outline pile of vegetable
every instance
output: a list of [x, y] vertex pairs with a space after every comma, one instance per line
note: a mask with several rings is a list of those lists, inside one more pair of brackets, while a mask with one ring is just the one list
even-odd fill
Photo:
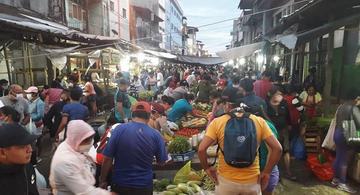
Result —
[[161, 194], [168, 195], [179, 195], [183, 194], [194, 195], [195, 193], [202, 192], [202, 190], [199, 185], [201, 185], [201, 182], [199, 181], [190, 181], [186, 183], [180, 183], [177, 185], [169, 185], [166, 187], [166, 191], [165, 191]]
[[210, 104], [204, 103], [197, 103], [193, 105], [194, 108], [201, 111], [206, 111], [204, 112], [208, 113], [212, 111], [212, 106]]
[[169, 179], [163, 179], [159, 180], [155, 179], [153, 181], [153, 188], [155, 192], [161, 192], [167, 189], [165, 188], [172, 183], [170, 181]]
[[175, 137], [171, 143], [169, 144], [168, 148], [168, 152], [171, 154], [182, 154], [187, 152], [190, 151], [191, 147], [191, 146], [187, 139], [183, 137]]
[[174, 133], [176, 134], [175, 135], [184, 137], [189, 138], [193, 136], [194, 135], [199, 134], [200, 131], [198, 129], [194, 128], [182, 128]]
[[150, 101], [151, 101], [151, 100], [154, 95], [153, 91], [142, 91], [140, 92], [139, 92], [138, 96], [139, 100]]
[[214, 191], [215, 189], [215, 182], [206, 174], [204, 170], [201, 172], [204, 172], [203, 177], [202, 188], [207, 191]]
[[203, 118], [194, 118], [194, 119], [186, 121], [182, 121], [181, 126], [187, 128], [202, 128], [206, 127], [207, 123], [207, 119]]

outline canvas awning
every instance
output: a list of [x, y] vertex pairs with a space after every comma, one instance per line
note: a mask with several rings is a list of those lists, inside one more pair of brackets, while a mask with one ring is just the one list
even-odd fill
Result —
[[156, 51], [150, 50], [144, 50], [144, 53], [148, 54], [164, 59], [173, 59], [177, 57], [178, 56], [169, 53]]
[[168, 61], [175, 63], [182, 64], [199, 65], [217, 65], [225, 62], [227, 61], [219, 57], [206, 57], [190, 56], [186, 56], [178, 55], [177, 58], [173, 59], [168, 59]]
[[240, 58], [244, 57], [249, 56], [252, 54], [257, 50], [261, 49], [265, 46], [265, 42], [257, 42], [259, 43], [255, 43], [238, 47], [233, 48], [223, 51], [222, 51], [215, 53], [222, 58], [228, 61], [233, 59]]

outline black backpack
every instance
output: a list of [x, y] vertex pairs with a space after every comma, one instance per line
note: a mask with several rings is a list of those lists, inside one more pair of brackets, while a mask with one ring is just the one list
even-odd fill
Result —
[[241, 117], [237, 116], [237, 110], [227, 114], [232, 117], [228, 121], [225, 127], [224, 134], [224, 148], [219, 147], [224, 157], [225, 162], [229, 165], [238, 168], [243, 168], [248, 167], [252, 165], [257, 155], [258, 148], [256, 128], [254, 122], [249, 118], [250, 114], [245, 112]]

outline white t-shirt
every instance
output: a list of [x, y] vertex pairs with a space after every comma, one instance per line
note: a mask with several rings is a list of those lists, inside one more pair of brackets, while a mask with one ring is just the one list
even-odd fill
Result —
[[157, 86], [159, 87], [164, 85], [164, 80], [163, 75], [160, 71], [158, 74], [157, 72]]
[[195, 75], [192, 74], [188, 76], [186, 80], [190, 86], [191, 85], [193, 84], [193, 83], [196, 79]]

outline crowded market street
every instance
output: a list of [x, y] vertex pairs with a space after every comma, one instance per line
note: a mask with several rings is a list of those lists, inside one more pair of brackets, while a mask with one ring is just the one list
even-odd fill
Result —
[[335, 195], [360, 194], [360, 0], [225, 0], [221, 1], [161, 0], [58, 0], [54, 1], [34, 0], [0, 0], [0, 195], [311, 195]]

